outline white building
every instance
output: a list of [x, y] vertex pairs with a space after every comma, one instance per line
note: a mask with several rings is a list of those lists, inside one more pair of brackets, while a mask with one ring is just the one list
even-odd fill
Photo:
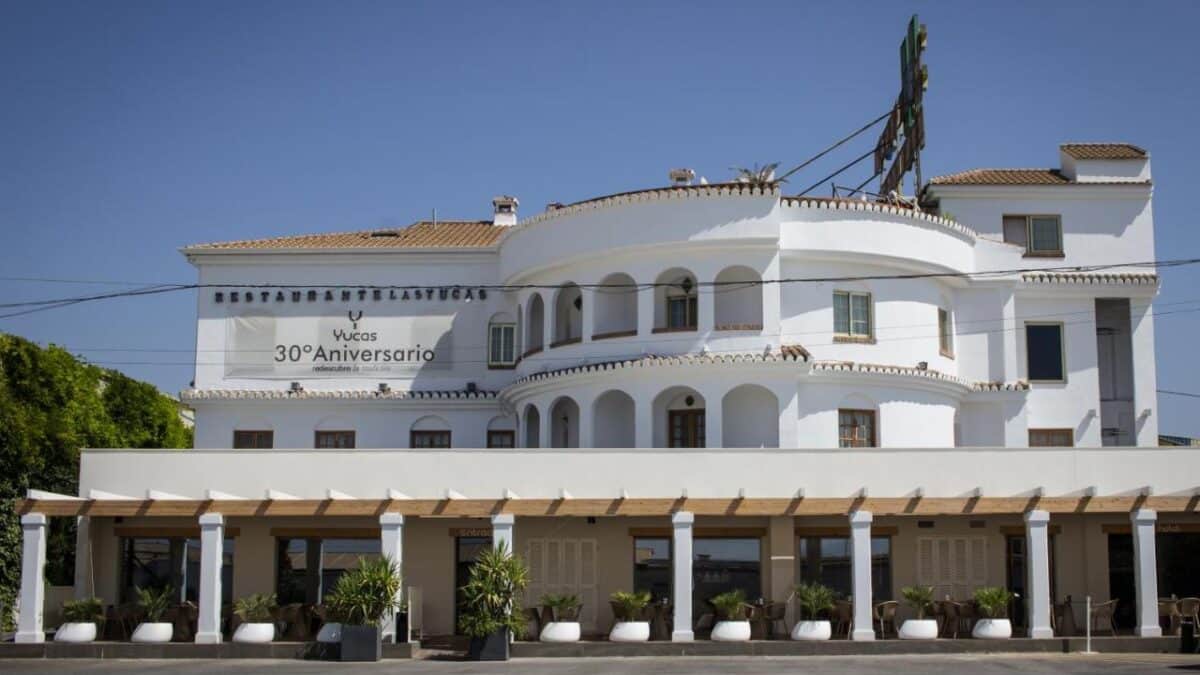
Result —
[[[797, 579], [819, 579], [848, 596], [890, 600], [905, 585], [926, 584], [960, 600], [982, 585], [1006, 585], [1026, 597], [1013, 616], [1035, 637], [1049, 635], [1053, 605], [1068, 598], [1118, 599], [1118, 620], [1142, 635], [1157, 635], [1157, 597], [1200, 593], [1184, 570], [1200, 541], [1193, 494], [1200, 483], [1200, 456], [1191, 448], [1158, 448], [1153, 310], [1158, 280], [1154, 260], [1149, 156], [1127, 144], [1066, 144], [1059, 169], [974, 170], [933, 179], [922, 209], [864, 201], [785, 196], [777, 186], [683, 184], [591, 199], [518, 220], [516, 198], [498, 197], [492, 221], [420, 222], [408, 228], [195, 245], [182, 250], [200, 273], [195, 385], [181, 397], [196, 413], [196, 451], [92, 450], [83, 455], [80, 499], [37, 493], [25, 502], [27, 607], [34, 606], [45, 515], [84, 515], [77, 566], [78, 591], [122, 602], [134, 584], [169, 584], [200, 605], [198, 641], [221, 640], [220, 606], [251, 592], [277, 592], [284, 602], [315, 603], [353, 553], [400, 556], [424, 634], [453, 633], [456, 591], [477, 548], [504, 539], [530, 560], [534, 575], [531, 602], [545, 592], [572, 592], [585, 599], [584, 632], [603, 633], [612, 619], [605, 600], [612, 591], [645, 589], [674, 600], [674, 640], [704, 633], [707, 597], [736, 585], [753, 597], [784, 601]], [[872, 638], [869, 602], [855, 604], [855, 640]], [[21, 640], [41, 636], [40, 616], [32, 608], [21, 615]]]

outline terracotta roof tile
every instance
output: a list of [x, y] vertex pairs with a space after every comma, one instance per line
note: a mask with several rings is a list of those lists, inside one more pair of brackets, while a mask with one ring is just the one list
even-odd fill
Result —
[[1060, 171], [1053, 169], [974, 169], [961, 172], [933, 178], [930, 184], [939, 185], [1061, 185], [1072, 184]]
[[1093, 160], [1147, 159], [1148, 153], [1142, 148], [1128, 143], [1067, 143], [1060, 146], [1061, 150], [1075, 159]]
[[383, 229], [336, 233], [309, 234], [260, 239], [199, 244], [188, 247], [188, 251], [227, 250], [350, 249], [459, 248], [488, 248], [495, 245], [507, 228], [493, 225], [491, 221], [439, 221], [435, 224], [429, 221], [421, 221], [404, 228]]

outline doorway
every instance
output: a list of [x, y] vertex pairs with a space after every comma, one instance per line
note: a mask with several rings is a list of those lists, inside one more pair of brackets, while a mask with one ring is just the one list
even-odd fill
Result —
[[471, 570], [478, 556], [484, 551], [493, 547], [492, 536], [456, 536], [455, 544], [454, 633], [458, 635], [458, 624], [460, 613], [464, 604], [462, 589], [469, 581]]
[[673, 410], [668, 412], [668, 432], [669, 440], [668, 447], [675, 448], [705, 448], [705, 412], [702, 408], [697, 410]]

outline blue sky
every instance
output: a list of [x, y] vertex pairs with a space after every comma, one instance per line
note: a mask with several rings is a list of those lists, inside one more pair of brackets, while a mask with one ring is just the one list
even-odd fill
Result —
[[[823, 3], [609, 2], [598, 3], [7, 2], [0, 7], [0, 276], [143, 282], [191, 282], [195, 274], [175, 249], [194, 242], [407, 224], [437, 209], [441, 218], [487, 218], [493, 194], [516, 194], [529, 214], [544, 204], [663, 184], [669, 167], [689, 166], [713, 180], [729, 176], [728, 167], [778, 161], [792, 165], [887, 109], [898, 92], [897, 45], [909, 14], [917, 11], [929, 28], [926, 175], [982, 166], [1055, 166], [1057, 143], [1068, 140], [1124, 140], [1142, 145], [1152, 152], [1158, 257], [1200, 256], [1193, 198], [1200, 180], [1196, 111], [1200, 104], [1200, 63], [1194, 49], [1200, 2]], [[191, 292], [81, 306], [0, 321], [0, 330], [70, 347], [172, 393], [189, 385], [196, 299]], [[1200, 311], [1161, 316], [1157, 325], [1159, 386], [1166, 389], [1200, 392], [1200, 366], [1193, 349]], [[2, 301], [74, 295], [120, 286], [0, 281]], [[1200, 435], [1200, 400], [1160, 397], [1162, 432]], [[1165, 271], [1162, 302], [1197, 301], [1171, 310], [1200, 308], [1200, 268]], [[869, 148], [873, 135], [792, 179], [797, 191]], [[103, 348], [176, 351], [91, 351]]]

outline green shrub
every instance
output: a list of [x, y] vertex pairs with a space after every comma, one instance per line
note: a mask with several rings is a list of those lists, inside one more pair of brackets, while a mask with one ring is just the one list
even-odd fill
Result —
[[745, 620], [746, 616], [745, 611], [745, 593], [740, 589], [717, 595], [710, 599], [710, 603], [714, 606], [720, 619], [724, 620], [735, 621]]
[[541, 599], [541, 606], [549, 609], [554, 621], [576, 621], [582, 604], [577, 595], [569, 594], [544, 594]]
[[819, 583], [814, 582], [798, 584], [794, 589], [794, 594], [800, 609], [800, 619], [806, 616], [810, 620], [816, 620], [822, 612], [827, 612], [833, 608], [835, 595], [832, 589]]
[[649, 605], [651, 598], [649, 591], [644, 591], [633, 593], [619, 591], [613, 593], [610, 597], [616, 619], [620, 621], [642, 621], [645, 608]]
[[373, 559], [359, 558], [357, 567], [342, 574], [338, 579], [327, 601], [332, 613], [342, 623], [355, 626], [377, 626], [390, 614], [395, 612], [401, 604], [397, 598], [402, 587], [402, 580], [398, 565], [387, 556]]
[[528, 569], [520, 558], [510, 554], [504, 544], [500, 543], [494, 548], [481, 552], [472, 566], [468, 583], [462, 587], [464, 603], [459, 619], [459, 630], [469, 637], [485, 637], [506, 629], [516, 638], [523, 634], [525, 626], [520, 600], [521, 593], [529, 583]]
[[1016, 595], [1001, 587], [985, 587], [977, 589], [974, 593], [974, 600], [980, 612], [987, 618], [1003, 618], [1007, 616], [1008, 606]]
[[78, 623], [101, 623], [104, 619], [103, 600], [93, 597], [79, 600], [69, 600], [62, 603], [62, 615], [65, 622]]
[[933, 592], [933, 587], [929, 586], [910, 586], [901, 589], [901, 593], [907, 603], [913, 608], [917, 615], [918, 620], [924, 620], [926, 610], [932, 609]]
[[253, 594], [236, 600], [234, 604], [234, 612], [243, 622], [252, 623], [271, 623], [274, 619], [274, 611], [277, 607], [276, 594]]
[[150, 588], [135, 587], [137, 598], [137, 605], [143, 613], [145, 622], [152, 623], [162, 622], [163, 617], [170, 605], [173, 595], [173, 590], [170, 586], [157, 590]]

